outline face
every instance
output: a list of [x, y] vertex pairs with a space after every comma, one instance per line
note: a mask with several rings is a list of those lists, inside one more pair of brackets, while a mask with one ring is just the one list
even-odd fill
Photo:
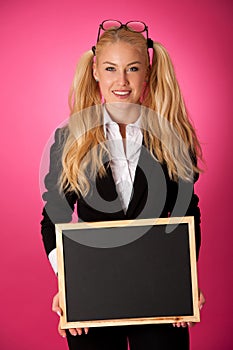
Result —
[[93, 72], [94, 78], [98, 80], [100, 89], [106, 103], [121, 102], [138, 104], [145, 88], [145, 84], [148, 74], [148, 68], [146, 58], [134, 46], [124, 42], [118, 42], [113, 44], [109, 44], [102, 50], [93, 66]]

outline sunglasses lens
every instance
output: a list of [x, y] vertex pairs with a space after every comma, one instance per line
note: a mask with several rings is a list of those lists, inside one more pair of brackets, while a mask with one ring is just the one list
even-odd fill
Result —
[[146, 30], [146, 26], [143, 22], [137, 21], [131, 21], [126, 24], [128, 29], [132, 31], [140, 33], [145, 31]]
[[103, 22], [102, 25], [102, 29], [106, 31], [107, 30], [112, 29], [116, 29], [120, 28], [122, 24], [120, 24], [122, 23], [116, 20], [107, 20]]

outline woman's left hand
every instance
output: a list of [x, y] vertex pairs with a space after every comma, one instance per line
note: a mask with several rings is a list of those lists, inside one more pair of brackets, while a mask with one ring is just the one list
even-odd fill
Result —
[[[173, 326], [176, 327], [188, 327], [186, 326], [192, 327], [197, 323], [193, 322], [176, 322], [178, 323], [173, 323]], [[201, 290], [199, 290], [199, 299], [198, 306], [200, 310], [201, 310], [204, 305], [206, 301], [204, 296]]]

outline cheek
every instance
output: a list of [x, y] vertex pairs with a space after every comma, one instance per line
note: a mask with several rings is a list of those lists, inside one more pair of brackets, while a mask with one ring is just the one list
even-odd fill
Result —
[[99, 81], [99, 87], [102, 93], [105, 93], [107, 90], [106, 82]]
[[143, 92], [147, 84], [145, 80], [146, 79], [140, 79], [140, 81], [138, 81], [137, 86], [137, 92], [140, 94]]
[[111, 93], [110, 84], [105, 80], [99, 80], [99, 86], [100, 92], [102, 96], [102, 99], [108, 100], [110, 97]]
[[110, 90], [112, 85], [112, 81], [111, 80], [106, 78], [107, 77], [102, 78], [104, 77], [100, 77], [99, 84], [99, 85], [102, 90], [102, 91], [106, 91]]

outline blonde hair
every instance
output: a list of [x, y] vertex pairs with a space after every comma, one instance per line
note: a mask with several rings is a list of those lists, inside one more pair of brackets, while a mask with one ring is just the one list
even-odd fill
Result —
[[[197, 159], [202, 159], [201, 148], [194, 128], [188, 117], [186, 109], [175, 74], [171, 60], [165, 48], [159, 43], [153, 42], [153, 55], [148, 82], [142, 101], [143, 120], [142, 125], [145, 145], [153, 156], [161, 163], [166, 163], [170, 178], [177, 181], [179, 177], [187, 181], [193, 181], [193, 174], [201, 171], [197, 165]], [[97, 83], [94, 78], [92, 69], [94, 56], [92, 51], [88, 51], [81, 58], [77, 66], [73, 82], [69, 95], [69, 104], [71, 113], [68, 126], [69, 132], [64, 147], [62, 158], [63, 169], [60, 179], [60, 191], [73, 191], [84, 196], [90, 191], [90, 180], [96, 177], [97, 173], [101, 176], [107, 175], [104, 165], [104, 160], [108, 154], [108, 150], [105, 144], [105, 138], [103, 128], [103, 117], [100, 91]], [[110, 43], [122, 41], [135, 46], [146, 59], [149, 67], [150, 62], [146, 40], [143, 35], [121, 28], [122, 29], [105, 31], [96, 45], [96, 61], [100, 52]]]

